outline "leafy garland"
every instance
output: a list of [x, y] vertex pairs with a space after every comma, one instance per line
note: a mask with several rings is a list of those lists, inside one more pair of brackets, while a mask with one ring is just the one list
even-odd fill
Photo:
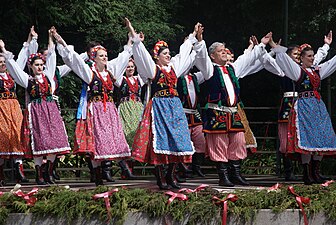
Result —
[[[144, 189], [133, 189], [119, 188], [119, 191], [112, 194], [109, 198], [111, 206], [110, 211], [111, 216], [116, 223], [122, 224], [126, 217], [128, 212], [142, 212], [147, 213], [151, 218], [171, 215], [175, 221], [183, 221], [188, 216], [188, 224], [192, 225], [197, 223], [206, 224], [213, 222], [220, 224], [221, 219], [220, 216], [221, 209], [211, 201], [212, 197], [216, 196], [222, 199], [226, 197], [228, 193], [221, 193], [214, 189], [208, 188], [199, 192], [185, 194], [189, 197], [187, 201], [182, 201], [175, 199], [171, 204], [167, 204], [169, 197], [162, 192], [155, 192]], [[9, 213], [32, 213], [38, 217], [53, 216], [66, 219], [69, 224], [80, 217], [88, 219], [97, 215], [103, 221], [107, 221], [108, 217], [107, 210], [103, 198], [96, 200], [91, 199], [93, 195], [111, 190], [112, 187], [105, 186], [101, 186], [93, 190], [83, 190], [75, 191], [56, 186], [41, 190], [34, 196], [38, 199], [34, 206], [28, 206], [24, 200], [10, 193], [4, 193], [0, 198], [0, 225], [5, 223]], [[235, 192], [239, 199], [234, 203], [228, 201], [228, 213], [236, 215], [245, 220], [253, 219], [259, 209], [270, 209], [277, 214], [287, 209], [297, 209], [298, 207], [294, 196], [288, 192], [287, 186], [284, 186], [276, 191], [260, 190], [240, 190]], [[336, 220], [336, 189], [336, 184], [332, 183], [327, 187], [316, 185], [307, 186], [303, 185], [295, 185], [294, 188], [298, 195], [311, 198], [311, 203], [304, 206], [306, 212], [308, 216], [318, 213], [325, 213], [331, 220]]]

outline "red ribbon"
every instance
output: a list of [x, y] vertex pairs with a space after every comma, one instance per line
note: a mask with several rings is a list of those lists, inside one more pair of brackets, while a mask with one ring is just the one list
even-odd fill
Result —
[[289, 186], [288, 189], [295, 197], [296, 201], [298, 204], [301, 210], [304, 217], [304, 224], [307, 225], [308, 225], [308, 220], [306, 214], [304, 210], [303, 205], [302, 203], [307, 204], [311, 203], [310, 202], [310, 198], [304, 197], [302, 197], [295, 193], [293, 186]]
[[326, 187], [327, 187], [331, 184], [335, 182], [334, 180], [331, 180], [327, 181], [325, 183], [321, 184], [321, 186]]
[[197, 189], [192, 189], [184, 188], [180, 189], [179, 192], [183, 192], [190, 193], [198, 192], [205, 189], [205, 188], [209, 186], [210, 185], [202, 184], [201, 185], [196, 188]]
[[94, 194], [96, 195], [92, 196], [93, 200], [96, 200], [100, 198], [104, 198], [106, 208], [108, 212], [108, 216], [109, 220], [111, 219], [110, 210], [111, 207], [110, 206], [109, 196], [110, 196], [114, 193], [120, 191], [118, 190], [120, 189], [116, 188], [111, 190], [110, 191], [98, 194]]
[[184, 201], [188, 200], [188, 197], [186, 195], [179, 193], [175, 193], [171, 191], [167, 191], [166, 193], [165, 191], [165, 194], [171, 196], [168, 200], [168, 204], [167, 202], [168, 206], [175, 198], [179, 198], [177, 199]]
[[30, 192], [26, 194], [24, 193], [20, 190], [15, 191], [13, 194], [16, 196], [20, 197], [25, 200], [27, 205], [29, 206], [33, 206], [36, 203], [37, 199], [38, 198], [31, 196], [34, 195], [38, 192], [38, 188], [33, 188]]
[[213, 203], [217, 204], [215, 205], [221, 205], [222, 203], [223, 207], [222, 220], [222, 225], [226, 225], [227, 223], [227, 215], [228, 205], [228, 201], [234, 202], [238, 200], [238, 198], [237, 196], [233, 194], [229, 194], [225, 199], [219, 199], [218, 197], [214, 196], [212, 198], [213, 201], [217, 201]]
[[276, 184], [269, 188], [268, 187], [268, 191], [275, 191], [281, 188], [282, 185], [278, 183], [276, 183]]

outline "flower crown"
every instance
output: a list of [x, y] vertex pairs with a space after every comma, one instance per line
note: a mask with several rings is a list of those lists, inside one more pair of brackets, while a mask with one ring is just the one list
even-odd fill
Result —
[[90, 55], [90, 59], [93, 60], [95, 59], [97, 55], [97, 51], [99, 50], [103, 50], [107, 52], [106, 48], [102, 47], [104, 46], [99, 45], [94, 47], [93, 47], [91, 52]]
[[230, 55], [232, 55], [231, 51], [227, 48], [225, 48], [225, 52]]
[[312, 47], [308, 44], [306, 43], [301, 45], [300, 45], [298, 49], [299, 56], [300, 54], [301, 56], [301, 52], [304, 51], [302, 50], [306, 48], [310, 48]]
[[28, 62], [27, 60], [28, 65], [32, 65], [32, 63], [33, 59], [34, 59], [38, 58], [43, 60], [45, 62], [46, 60], [43, 54], [39, 53], [33, 53], [35, 54], [31, 54], [28, 58]]
[[158, 41], [155, 45], [153, 51], [153, 55], [154, 59], [157, 59], [158, 57], [158, 53], [160, 48], [163, 47], [167, 47], [168, 49], [168, 44], [164, 41]]

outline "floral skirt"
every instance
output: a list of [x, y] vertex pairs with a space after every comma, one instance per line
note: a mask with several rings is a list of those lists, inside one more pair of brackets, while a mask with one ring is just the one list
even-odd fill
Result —
[[106, 102], [106, 109], [105, 111], [103, 103], [99, 101], [100, 102], [92, 102], [88, 107], [86, 119], [77, 121], [75, 136], [75, 143], [74, 154], [89, 154], [93, 160], [113, 160], [117, 159], [128, 158], [131, 154], [122, 129], [122, 125], [116, 108], [113, 102]]
[[[189, 130], [187, 124], [186, 118], [183, 111], [182, 106], [180, 107], [186, 123], [185, 126], [185, 134], [183, 133], [184, 131], [183, 127], [179, 129], [183, 129], [181, 135], [185, 137], [185, 140], [178, 146], [184, 146], [188, 151], [183, 152], [184, 149], [179, 149], [181, 154], [177, 153], [172, 153], [170, 154], [165, 151], [162, 153], [156, 153], [154, 145], [155, 141], [155, 136], [152, 132], [165, 132], [162, 128], [159, 130], [155, 130], [155, 126], [153, 115], [153, 110], [155, 110], [155, 105], [153, 108], [153, 100], [150, 100], [146, 106], [142, 119], [139, 125], [137, 130], [132, 148], [133, 149], [132, 156], [137, 161], [156, 165], [182, 162], [183, 163], [191, 163], [192, 159], [192, 155], [194, 152], [193, 147], [191, 143]], [[176, 126], [182, 126], [177, 121], [171, 120], [167, 120], [171, 123], [175, 123]], [[168, 145], [168, 143], [161, 144], [157, 145], [157, 142], [155, 146], [161, 146]], [[156, 113], [160, 113], [160, 111], [156, 107]], [[169, 137], [165, 142], [170, 142]], [[161, 117], [167, 119], [167, 117]], [[171, 141], [172, 144], [174, 141]], [[162, 135], [165, 136], [165, 134]]]
[[140, 122], [142, 113], [143, 113], [144, 107], [142, 103], [138, 101], [128, 100], [130, 101], [125, 101], [121, 103], [120, 104], [118, 109], [120, 118], [121, 119], [122, 125], [126, 140], [129, 146], [132, 146], [137, 128]]
[[23, 126], [23, 136], [22, 140], [25, 151], [25, 158], [31, 158], [35, 156], [42, 156], [50, 154], [65, 154], [69, 153], [71, 149], [68, 141], [68, 137], [66, 131], [65, 126], [56, 102], [54, 101], [46, 101], [42, 100], [41, 102], [33, 102], [29, 104], [25, 114]]
[[0, 125], [1, 123], [0, 130], [0, 158], [22, 157], [24, 153], [23, 154], [23, 149], [21, 143], [21, 130], [22, 122], [23, 118], [19, 103], [16, 99], [7, 99], [3, 100], [0, 100]]
[[313, 97], [311, 98], [301, 98], [296, 101], [290, 115], [288, 127], [288, 136], [287, 153], [315, 154], [320, 155], [336, 155], [336, 136], [334, 131], [332, 125], [330, 118], [323, 101]]

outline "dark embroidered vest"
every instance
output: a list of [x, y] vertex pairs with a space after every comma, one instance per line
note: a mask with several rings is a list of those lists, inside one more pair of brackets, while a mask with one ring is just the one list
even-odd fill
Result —
[[188, 125], [190, 126], [194, 126], [203, 124], [201, 118], [201, 112], [200, 105], [198, 101], [198, 97], [200, 94], [200, 88], [198, 84], [197, 77], [192, 75], [191, 74], [192, 79], [195, 89], [195, 104], [193, 107], [190, 98], [189, 92], [188, 91], [187, 82], [184, 76], [179, 77], [177, 84], [177, 88], [178, 94], [183, 106], [183, 108], [196, 110], [199, 112], [196, 114], [185, 113], [188, 121]]
[[163, 70], [162, 71], [158, 65], [156, 68], [156, 74], [151, 84], [151, 97], [171, 97], [178, 96], [178, 93], [176, 89], [177, 85], [177, 77], [172, 67], [169, 73]]
[[41, 85], [45, 85], [45, 83], [41, 84], [35, 79], [30, 79], [28, 82], [27, 93], [28, 91], [30, 102], [39, 102], [39, 104], [42, 100], [43, 99], [47, 101], [52, 101], [52, 91], [51, 84], [47, 76], [45, 76], [45, 78], [48, 84], [47, 85], [45, 90], [41, 89]]
[[120, 89], [120, 97], [121, 101], [123, 101], [131, 99], [137, 101], [141, 101], [140, 97], [141, 95], [141, 86], [139, 78], [136, 78], [137, 86], [138, 87], [137, 90], [131, 90], [127, 82], [126, 77], [123, 77], [123, 79], [121, 85], [119, 89]]
[[[240, 102], [240, 88], [239, 83], [232, 66], [225, 66], [228, 74], [224, 74], [219, 66], [214, 66], [214, 74], [210, 79], [205, 82], [207, 91], [206, 98], [207, 105], [206, 106], [206, 111], [204, 119], [204, 128], [203, 132], [208, 133], [220, 133], [237, 132], [244, 131], [244, 128], [237, 110], [230, 112], [227, 110], [220, 110], [208, 108], [209, 103], [217, 105], [219, 107], [236, 107]], [[223, 76], [229, 76], [234, 88], [235, 98], [234, 103], [231, 105], [228, 93], [225, 84]]]
[[92, 71], [93, 73], [93, 78], [90, 84], [89, 85], [90, 90], [88, 92], [88, 101], [103, 101], [104, 93], [106, 93], [108, 98], [108, 101], [113, 101], [113, 87], [114, 79], [111, 73], [109, 72], [110, 77], [112, 81], [112, 85], [110, 90], [107, 90], [104, 86], [103, 88], [103, 83], [101, 80], [98, 76], [96, 72]]
[[3, 79], [0, 79], [0, 100], [5, 99], [15, 99], [17, 98], [16, 93], [16, 85], [14, 81], [10, 75], [9, 73], [6, 73], [8, 78], [7, 80]]
[[287, 77], [281, 77], [280, 80], [280, 89], [283, 95], [286, 92], [292, 92], [293, 94], [293, 96], [290, 96], [286, 97], [282, 96], [279, 110], [278, 115], [278, 122], [281, 123], [287, 123], [289, 119], [289, 116], [292, 106], [294, 103], [296, 99], [296, 97], [294, 97], [294, 93], [296, 91], [295, 86], [295, 82], [289, 78]]
[[[305, 70], [301, 68], [301, 74], [299, 79], [296, 83], [295, 88], [297, 92], [314, 91], [314, 89], [313, 85], [311, 81], [311, 79]], [[314, 70], [316, 76], [315, 77], [315, 78], [317, 81], [318, 82], [317, 87], [315, 90], [315, 91], [320, 90], [320, 79], [319, 72], [318, 70]]]

